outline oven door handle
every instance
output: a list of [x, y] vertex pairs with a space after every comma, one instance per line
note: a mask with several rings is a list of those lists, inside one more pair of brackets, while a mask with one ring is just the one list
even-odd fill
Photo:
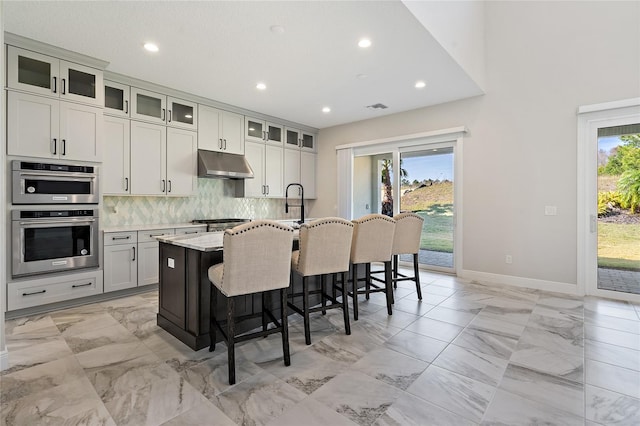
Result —
[[91, 181], [95, 179], [97, 175], [88, 174], [84, 174], [61, 172], [56, 172], [55, 174], [35, 173], [30, 172], [28, 173], [22, 172], [18, 175], [21, 177], [28, 177], [41, 178], [49, 180], [54, 180], [58, 181], [62, 180], [66, 181], [70, 180], [77, 181]]
[[67, 220], [36, 220], [24, 222], [19, 222], [20, 226], [28, 227], [40, 225], [54, 225], [58, 224], [65, 225], [75, 225], [87, 223], [93, 223], [97, 221], [94, 219], [80, 219], [82, 220], [74, 219]]

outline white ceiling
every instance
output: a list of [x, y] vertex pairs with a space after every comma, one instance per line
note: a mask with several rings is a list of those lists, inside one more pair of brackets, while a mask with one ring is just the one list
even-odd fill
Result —
[[[293, 2], [259, 1], [255, 2], [233, 1], [4, 1], [4, 22], [6, 31], [108, 61], [108, 70], [243, 108], [317, 128], [323, 128], [478, 95], [482, 91], [400, 1], [307, 1]], [[147, 40], [159, 44], [160, 51], [154, 55], [145, 51], [141, 47]], [[363, 37], [371, 38], [373, 45], [364, 51], [356, 43]], [[389, 107], [384, 110], [370, 110], [365, 106], [381, 102]], [[417, 79], [426, 81], [427, 87], [420, 90], [413, 88]], [[269, 29], [276, 24], [285, 28], [284, 34], [276, 34]], [[267, 84], [267, 90], [260, 92], [254, 86], [260, 81]], [[328, 115], [321, 112], [324, 105], [333, 109]], [[363, 73], [367, 78], [356, 78]]]

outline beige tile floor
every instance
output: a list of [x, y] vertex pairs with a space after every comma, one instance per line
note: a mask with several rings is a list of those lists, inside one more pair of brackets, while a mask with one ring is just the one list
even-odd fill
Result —
[[640, 305], [594, 298], [580, 298], [522, 289], [483, 286], [444, 275], [422, 273], [423, 302], [419, 302], [411, 282], [405, 282], [396, 290], [394, 315], [387, 316], [382, 293], [360, 303], [360, 320], [352, 323], [352, 335], [345, 336], [340, 311], [312, 317], [312, 346], [305, 346], [301, 318], [290, 316], [291, 367], [283, 366], [279, 334], [241, 344], [237, 348], [237, 385], [228, 386], [224, 344], [211, 354], [206, 348], [195, 353], [156, 325], [157, 296], [155, 292], [24, 318], [6, 321], [6, 333], [10, 367], [0, 374], [0, 415], [3, 425], [236, 425], [470, 425], [477, 424], [640, 425]]

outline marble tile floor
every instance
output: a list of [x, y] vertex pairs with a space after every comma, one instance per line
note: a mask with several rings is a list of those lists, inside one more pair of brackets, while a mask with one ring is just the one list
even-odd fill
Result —
[[582, 425], [640, 425], [640, 305], [589, 297], [581, 298], [511, 287], [490, 287], [444, 275], [421, 272], [424, 301], [418, 302], [412, 282], [400, 282], [393, 316], [387, 316], [383, 294], [374, 294], [368, 302], [362, 298], [360, 320], [352, 323], [352, 336], [344, 335], [341, 311], [312, 315], [312, 345], [305, 346], [301, 317], [290, 316], [291, 367], [284, 367], [279, 334], [237, 345], [237, 384], [230, 386], [227, 381], [227, 361], [223, 343], [215, 352], [192, 351], [155, 324], [158, 300], [155, 292], [8, 321], [5, 328], [10, 368], [0, 373], [0, 418], [3, 425], [324, 425], [522, 425], [533, 424]]

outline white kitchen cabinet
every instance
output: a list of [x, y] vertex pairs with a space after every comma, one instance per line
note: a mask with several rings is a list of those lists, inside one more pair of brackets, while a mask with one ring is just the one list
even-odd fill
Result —
[[130, 193], [130, 120], [118, 117], [104, 116], [103, 168], [103, 193], [107, 195], [124, 195]]
[[244, 179], [244, 197], [266, 197], [279, 198], [284, 196], [283, 187], [283, 151], [282, 147], [267, 145], [263, 143], [245, 142], [245, 156], [254, 172], [254, 179]]
[[316, 199], [317, 197], [316, 187], [317, 177], [317, 154], [312, 152], [300, 151], [300, 182], [303, 186], [305, 199]]
[[131, 179], [130, 186], [132, 195], [160, 195], [189, 196], [195, 192], [197, 171], [197, 134], [194, 132], [141, 122], [131, 121]]
[[131, 152], [130, 156], [131, 160], [131, 172], [130, 193], [133, 195], [164, 195], [167, 189], [166, 176], [166, 127], [142, 122], [131, 121]]
[[199, 149], [237, 154], [244, 154], [244, 116], [234, 113], [214, 108], [204, 105], [198, 105], [198, 145]]
[[173, 228], [167, 228], [165, 229], [156, 229], [152, 230], [138, 231], [138, 255], [137, 272], [138, 286], [153, 284], [159, 283], [159, 243], [154, 237], [165, 235], [174, 235], [175, 231]]
[[167, 128], [166, 153], [166, 176], [167, 182], [166, 195], [177, 196], [189, 196], [195, 193], [197, 185], [197, 134], [196, 132], [172, 128]]
[[282, 145], [284, 140], [284, 127], [281, 125], [249, 117], [245, 117], [245, 138], [247, 141], [272, 143], [273, 144]]
[[165, 124], [169, 126], [193, 130], [197, 130], [197, 104], [193, 102], [167, 96], [163, 94], [142, 89], [135, 87], [131, 87], [130, 91], [131, 103], [131, 110], [130, 114], [131, 118], [158, 124]]
[[104, 114], [125, 117], [129, 117], [130, 113], [130, 86], [115, 82], [104, 80], [104, 97], [105, 101], [104, 106]]
[[285, 147], [290, 148], [296, 147], [302, 150], [312, 152], [316, 152], [316, 135], [312, 133], [300, 130], [293, 128], [285, 127]]
[[103, 136], [103, 118], [102, 109], [90, 106], [60, 101], [51, 98], [10, 91], [7, 94], [7, 110], [8, 154], [44, 158], [54, 158], [84, 161], [101, 161], [101, 143]]
[[123, 232], [119, 233], [104, 233], [104, 263], [103, 267], [104, 271], [104, 293], [108, 292], [136, 287], [138, 284], [138, 267], [137, 236], [136, 232]]
[[[298, 183], [302, 185], [304, 189], [304, 195], [305, 199], [316, 199], [316, 160], [317, 154], [296, 149], [285, 148], [284, 151], [284, 185], [285, 191], [287, 186], [292, 183]], [[290, 198], [301, 198], [302, 192], [299, 187], [291, 187], [287, 196]]]
[[46, 55], [12, 46], [7, 46], [7, 82], [10, 89], [22, 90], [41, 95], [102, 107], [104, 101], [103, 84], [103, 72], [97, 69], [66, 61]]

